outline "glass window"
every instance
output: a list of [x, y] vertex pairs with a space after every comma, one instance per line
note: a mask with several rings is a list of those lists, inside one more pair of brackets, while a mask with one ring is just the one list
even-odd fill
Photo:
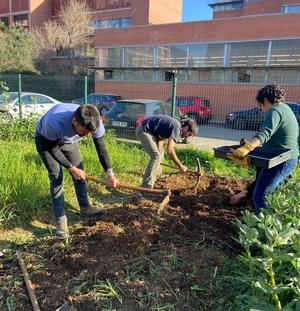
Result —
[[124, 49], [125, 59], [125, 67], [153, 67], [154, 59], [154, 48], [152, 47], [129, 47]]
[[147, 116], [152, 115], [162, 114], [162, 109], [161, 104], [157, 103], [150, 103], [146, 105], [146, 114]]
[[36, 96], [37, 102], [39, 104], [53, 104], [54, 102], [50, 99], [47, 97], [39, 95]]
[[252, 69], [250, 77], [250, 82], [253, 83], [263, 83], [265, 82], [265, 78], [266, 72], [265, 70], [253, 69]]
[[267, 71], [267, 79], [268, 83], [281, 83], [282, 79], [282, 70], [281, 70], [272, 69]]
[[275, 40], [277, 41], [272, 41], [271, 62], [271, 66], [299, 66], [300, 64], [300, 40]]
[[187, 81], [190, 82], [199, 82], [199, 71], [197, 70], [188, 70], [187, 73]]
[[212, 70], [211, 73], [211, 80], [209, 82], [217, 83], [221, 83], [225, 82], [225, 71], [221, 70]]
[[107, 80], [112, 80], [113, 78], [113, 70], [104, 70], [104, 79]]
[[108, 21], [108, 27], [106, 28], [120, 28], [120, 19], [113, 19]]
[[268, 41], [263, 41], [261, 42], [244, 42], [234, 43], [230, 44], [229, 54], [229, 60], [230, 66], [235, 67], [235, 66], [240, 67], [244, 67], [265, 66], [267, 62], [268, 45]]
[[0, 17], [0, 21], [4, 23], [5, 26], [9, 26], [9, 17], [5, 17], [7, 16], [3, 17]]
[[99, 67], [122, 67], [122, 48], [99, 48], [101, 49], [96, 49], [96, 66]]
[[26, 105], [37, 104], [37, 96], [33, 95], [24, 95], [24, 97], [23, 95], [21, 99], [22, 103], [22, 104]]
[[241, 3], [235, 3], [231, 4], [217, 5], [213, 7], [213, 12], [229, 11], [236, 10], [242, 10], [243, 8], [243, 4]]
[[189, 47], [188, 64], [189, 67], [218, 67], [223, 65], [224, 53], [224, 44], [204, 44], [202, 45], [192, 45]]
[[19, 26], [28, 26], [28, 18], [27, 14], [23, 14], [21, 15], [16, 15], [13, 17], [14, 21], [15, 24]]
[[200, 71], [199, 72], [199, 82], [210, 82], [211, 80], [211, 71], [209, 70], [202, 70]]
[[225, 73], [225, 82], [228, 83], [236, 83], [238, 79], [238, 71], [236, 70], [226, 70]]
[[157, 50], [157, 55], [158, 67], [187, 67], [187, 46], [159, 46]]
[[146, 111], [146, 108], [144, 104], [134, 103], [129, 102], [123, 105], [127, 106], [126, 107], [126, 111], [128, 114], [129, 115], [140, 116], [145, 115]]
[[131, 27], [132, 23], [132, 22], [131, 18], [123, 18], [121, 19], [120, 20], [120, 27], [122, 28], [126, 28]]
[[287, 14], [296, 14], [300, 13], [300, 5], [285, 5], [287, 6], [282, 6], [282, 13]]

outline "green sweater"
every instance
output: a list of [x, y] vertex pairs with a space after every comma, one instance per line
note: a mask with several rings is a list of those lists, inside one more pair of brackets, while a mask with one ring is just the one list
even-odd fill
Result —
[[293, 112], [288, 105], [284, 104], [278, 104], [273, 107], [266, 113], [264, 121], [262, 126], [258, 133], [255, 135], [260, 141], [263, 146], [268, 148], [273, 149], [283, 148], [292, 150], [292, 154], [291, 158], [297, 158], [299, 155], [298, 140], [299, 132], [299, 128], [297, 120]]

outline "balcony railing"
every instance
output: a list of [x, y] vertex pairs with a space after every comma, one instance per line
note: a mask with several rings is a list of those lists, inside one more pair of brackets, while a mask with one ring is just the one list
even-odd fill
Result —
[[224, 4], [239, 3], [244, 3], [244, 0], [207, 0], [207, 4], [210, 6], [216, 6], [214, 5]]

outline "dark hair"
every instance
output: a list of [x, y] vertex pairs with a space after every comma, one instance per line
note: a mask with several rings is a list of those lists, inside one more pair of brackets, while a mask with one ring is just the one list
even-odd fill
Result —
[[277, 85], [270, 84], [265, 86], [259, 90], [256, 97], [256, 101], [261, 104], [263, 104], [265, 98], [272, 104], [277, 104], [275, 103], [283, 102], [285, 99], [286, 94], [284, 90]]
[[198, 128], [197, 124], [194, 120], [188, 119], [190, 120], [186, 120], [181, 123], [181, 127], [189, 126], [188, 127], [188, 131], [192, 133], [193, 137], [198, 132]]
[[77, 122], [84, 128], [88, 131], [91, 132], [95, 132], [98, 128], [100, 124], [100, 115], [98, 110], [95, 106], [88, 104], [78, 107], [74, 114], [74, 116]]

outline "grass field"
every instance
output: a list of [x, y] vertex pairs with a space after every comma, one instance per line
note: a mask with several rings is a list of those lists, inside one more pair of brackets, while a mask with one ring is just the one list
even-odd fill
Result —
[[[157, 217], [154, 202], [138, 203], [136, 197], [130, 199], [128, 193], [120, 193], [89, 183], [91, 201], [96, 207], [109, 209], [109, 215], [101, 221], [89, 223], [81, 221], [71, 178], [65, 171], [65, 184], [66, 204], [72, 234], [70, 238], [63, 241], [56, 239], [49, 195], [47, 173], [35, 149], [33, 138], [35, 120], [3, 125], [0, 136], [0, 251], [4, 254], [0, 259], [0, 310], [28, 310], [30, 306], [14, 254], [16, 249], [22, 250], [33, 282], [40, 284], [37, 290], [45, 310], [52, 310], [54, 301], [59, 305], [67, 298], [81, 310], [248, 310], [300, 310], [299, 300], [300, 252], [300, 198], [298, 187], [300, 180], [300, 170], [270, 198], [270, 210], [257, 218], [251, 211], [241, 215], [239, 209], [232, 210], [226, 203], [228, 184], [237, 187], [253, 177], [254, 172], [233, 165], [229, 162], [214, 158], [212, 154], [188, 147], [178, 149], [178, 157], [192, 169], [198, 156], [207, 176], [203, 181], [207, 190], [198, 199], [187, 193], [173, 201], [163, 217]], [[120, 141], [112, 134], [107, 134], [106, 141], [115, 172], [119, 180], [134, 185], [140, 185], [147, 158], [140, 145]], [[88, 139], [80, 144], [87, 174], [105, 177], [100, 165], [92, 141]], [[241, 219], [236, 225], [231, 223], [235, 214]], [[54, 295], [52, 301], [49, 297], [48, 290]], [[64, 289], [57, 286], [57, 281]]]

